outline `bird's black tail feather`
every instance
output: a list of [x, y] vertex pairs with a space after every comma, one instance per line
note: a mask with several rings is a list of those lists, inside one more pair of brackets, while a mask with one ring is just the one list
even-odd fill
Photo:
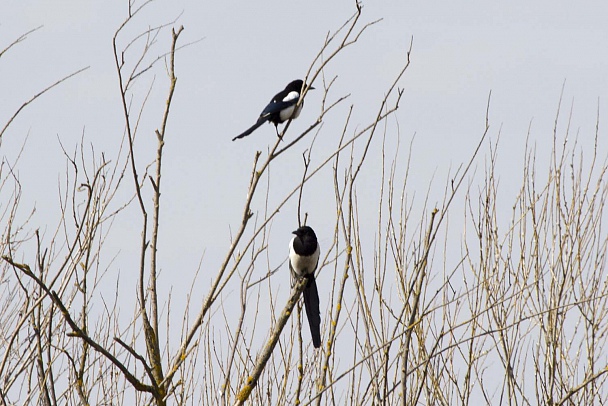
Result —
[[243, 138], [249, 135], [267, 121], [267, 119], [265, 118], [260, 117], [256, 123], [244, 132], [237, 136], [232, 139], [232, 141], [234, 141], [238, 139]]
[[321, 322], [319, 304], [319, 297], [315, 279], [313, 274], [306, 275], [308, 281], [303, 293], [305, 308], [311, 332], [314, 347], [318, 349], [321, 345], [321, 341], [320, 328]]

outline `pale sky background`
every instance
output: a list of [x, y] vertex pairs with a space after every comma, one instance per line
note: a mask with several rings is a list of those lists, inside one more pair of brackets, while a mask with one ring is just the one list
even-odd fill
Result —
[[[334, 95], [353, 94], [343, 106], [356, 105], [354, 124], [363, 125], [377, 110], [378, 103], [404, 61], [408, 45], [413, 36], [412, 64], [400, 85], [406, 90], [397, 117], [404, 146], [416, 132], [413, 185], [425, 192], [433, 173], [442, 183], [448, 170], [466, 160], [482, 131], [487, 95], [492, 90], [491, 121], [493, 140], [501, 126], [500, 162], [508, 167], [521, 162], [526, 131], [532, 121], [532, 139], [542, 151], [549, 141], [561, 89], [565, 81], [564, 112], [574, 103], [573, 129], [581, 129], [581, 143], [591, 142], [599, 103], [608, 92], [608, 49], [606, 45], [608, 6], [602, 2], [527, 2], [491, 3], [479, 1], [463, 3], [417, 2], [364, 3], [363, 22], [384, 18], [364, 35], [358, 45], [348, 50], [327, 69], [326, 77], [338, 76]], [[162, 227], [172, 227], [184, 237], [180, 240], [195, 250], [215, 244], [224, 249], [230, 223], [241, 210], [253, 154], [273, 141], [273, 128], [267, 125], [240, 143], [229, 140], [252, 123], [269, 99], [289, 81], [304, 75], [328, 31], [334, 31], [353, 13], [353, 1], [305, 3], [277, 2], [249, 3], [233, 2], [212, 3], [183, 1], [155, 1], [140, 15], [134, 31], [171, 20], [182, 14], [177, 24], [185, 25], [181, 43], [204, 39], [177, 55], [178, 85], [170, 123], [165, 160], [165, 195], [175, 198], [165, 202]], [[3, 3], [0, 30], [3, 47], [28, 30], [44, 25], [24, 42], [10, 50], [0, 61], [0, 116], [3, 124], [21, 103], [61, 77], [87, 65], [91, 68], [38, 100], [21, 114], [4, 137], [1, 153], [10, 160], [30, 133], [18, 170], [23, 184], [36, 181], [36, 188], [24, 188], [24, 201], [36, 201], [42, 221], [44, 207], [57, 196], [57, 180], [64, 170], [58, 139], [69, 149], [79, 141], [83, 131], [99, 152], [111, 153], [121, 136], [123, 127], [112, 54], [112, 35], [125, 16], [125, 1], [62, 1], [58, 2], [10, 1]], [[300, 121], [294, 122], [294, 131], [304, 129], [317, 113], [322, 92], [311, 92]], [[341, 113], [324, 124], [326, 129], [316, 147], [323, 148], [323, 140], [335, 141], [343, 122]], [[162, 101], [150, 104], [146, 126], [157, 128]], [[166, 79], [162, 65], [158, 65], [155, 96], [165, 97]], [[155, 55], [165, 50], [170, 34], [161, 35]], [[600, 117], [606, 108], [600, 102]]]
[[[327, 152], [335, 148], [349, 104], [356, 105], [351, 129], [367, 124], [403, 64], [412, 37], [411, 66], [399, 84], [405, 91], [396, 118], [399, 124], [404, 161], [411, 136], [416, 134], [409, 187], [417, 195], [419, 207], [433, 177], [430, 204], [441, 203], [446, 174], [468, 159], [483, 132], [487, 97], [491, 90], [490, 138], [494, 143], [501, 128], [498, 165], [507, 221], [518, 186], [528, 126], [540, 162], [547, 161], [552, 144], [552, 131], [561, 90], [565, 82], [561, 124], [573, 105], [571, 128], [583, 149], [592, 147], [599, 104], [601, 157], [606, 156], [604, 123], [608, 90], [608, 3], [601, 1], [516, 1], [504, 2], [388, 1], [364, 3], [362, 22], [384, 19], [367, 31], [358, 44], [343, 53], [325, 72], [327, 79], [337, 75], [333, 98], [350, 93], [351, 97], [327, 119], [314, 149]], [[270, 98], [291, 80], [303, 77], [329, 31], [335, 31], [354, 11], [353, 1], [308, 1], [208, 2], [183, 0], [152, 2], [138, 18], [132, 33], [181, 16], [175, 26], [184, 25], [181, 43], [203, 40], [179, 52], [176, 59], [177, 88], [170, 118], [164, 158], [163, 203], [161, 218], [161, 265], [167, 285], [186, 290], [204, 253], [203, 268], [214, 274], [229, 245], [230, 232], [238, 226], [255, 150], [265, 150], [275, 139], [274, 126], [266, 125], [238, 143], [230, 139], [251, 125]], [[126, 1], [26, 1], [4, 0], [0, 6], [0, 49], [30, 29], [44, 25], [0, 59], [0, 127], [29, 98], [58, 79], [87, 65], [91, 68], [44, 95], [22, 113], [5, 134], [0, 149], [3, 159], [11, 162], [25, 141], [24, 154], [15, 169], [24, 188], [20, 218], [25, 219], [35, 204], [36, 212], [29, 225], [52, 234], [57, 222], [58, 181], [63, 178], [66, 166], [58, 140], [71, 152], [85, 133], [85, 144], [93, 144], [97, 153], [114, 154], [124, 128], [112, 51], [112, 35], [126, 15]], [[116, 273], [120, 271], [126, 297], [135, 291], [129, 285], [139, 238], [140, 219], [134, 205], [131, 218], [123, 216], [116, 221], [107, 252], [119, 253], [104, 289], [114, 290]], [[322, 244], [329, 245], [334, 222], [334, 194], [328, 171], [304, 191], [310, 225], [315, 228]], [[282, 158], [271, 170], [277, 200], [301, 178], [301, 152], [311, 144], [307, 140]], [[273, 223], [269, 259], [277, 266], [287, 255], [287, 243], [297, 225], [295, 201], [290, 203]], [[152, 136], [159, 123], [167, 82], [162, 63], [156, 66], [156, 85], [140, 131], [140, 137]], [[291, 136], [304, 129], [317, 117], [322, 91], [309, 92], [301, 117], [290, 125]], [[375, 147], [358, 190], [377, 190], [378, 172], [374, 165], [379, 156]], [[155, 55], [168, 49], [170, 32], [161, 33]], [[477, 165], [481, 172], [488, 149], [486, 144]], [[144, 95], [151, 76], [142, 82], [138, 97]], [[141, 160], [152, 160], [151, 150], [142, 149]], [[263, 200], [258, 200], [255, 210], [263, 211]], [[375, 216], [375, 200], [367, 207]], [[288, 284], [287, 268], [280, 283]]]

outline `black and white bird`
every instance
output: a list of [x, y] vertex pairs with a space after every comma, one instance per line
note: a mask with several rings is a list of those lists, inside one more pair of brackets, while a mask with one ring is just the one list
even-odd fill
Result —
[[[288, 120], [298, 118], [303, 106], [303, 101], [298, 105], [302, 95], [304, 82], [298, 79], [291, 82], [280, 92], [275, 95], [261, 113], [256, 123], [244, 132], [233, 138], [233, 141], [248, 136], [259, 127], [266, 122], [273, 122], [278, 136], [278, 124], [282, 123]], [[311, 85], [308, 90], [315, 89]]]
[[308, 226], [303, 226], [292, 232], [295, 236], [290, 243], [289, 266], [293, 276], [300, 278], [305, 276], [308, 280], [303, 293], [305, 308], [311, 332], [314, 347], [318, 349], [321, 345], [321, 339], [320, 330], [321, 320], [319, 306], [319, 297], [314, 275], [314, 273], [317, 268], [320, 254], [320, 250], [316, 235], [312, 228]]

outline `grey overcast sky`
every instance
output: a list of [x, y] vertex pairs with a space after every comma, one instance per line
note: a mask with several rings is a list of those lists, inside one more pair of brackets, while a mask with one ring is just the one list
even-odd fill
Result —
[[[541, 149], [550, 136], [561, 89], [565, 82], [564, 104], [574, 106], [573, 127], [581, 130], [581, 143], [590, 141], [599, 103], [608, 93], [607, 3], [599, 1], [427, 2], [423, 1], [364, 2], [363, 20], [367, 22], [382, 18], [360, 41], [326, 69], [326, 77], [338, 76], [335, 95], [352, 94], [347, 103], [356, 106], [355, 124], [363, 124], [375, 113], [377, 104], [404, 61], [409, 42], [413, 39], [412, 64], [400, 85], [406, 90], [397, 116], [403, 141], [416, 134], [413, 166], [422, 191], [435, 173], [443, 180], [448, 168], [466, 160], [481, 133], [488, 94], [492, 90], [491, 124], [495, 132], [502, 126], [501, 162], [520, 162], [528, 126], [532, 123], [532, 139]], [[227, 241], [228, 222], [240, 209], [253, 151], [265, 148], [273, 138], [272, 126], [265, 126], [249, 138], [234, 144], [229, 139], [251, 124], [270, 97], [290, 80], [304, 75], [328, 31], [335, 31], [353, 12], [353, 1], [317, 2], [205, 2], [183, 1], [155, 1], [138, 17], [133, 32], [175, 19], [186, 28], [181, 41], [204, 40], [183, 50], [177, 57], [178, 84], [167, 149], [166, 195], [174, 194], [179, 205], [166, 207], [164, 226], [188, 229], [192, 218], [215, 231], [206, 235], [196, 230], [187, 239], [196, 247]], [[58, 138], [70, 149], [83, 135], [101, 151], [111, 152], [123, 132], [110, 39], [126, 13], [125, 1], [8, 1], [1, 4], [0, 37], [5, 45], [32, 28], [44, 26], [4, 56], [0, 63], [0, 116], [4, 122], [23, 101], [62, 76], [89, 65], [90, 69], [39, 99], [18, 118], [4, 138], [1, 153], [10, 158], [30, 133], [19, 169], [24, 184], [30, 176], [37, 182], [37, 189], [23, 191], [41, 206], [50, 197], [56, 197], [58, 176], [64, 171]], [[302, 129], [318, 110], [320, 91], [309, 95], [302, 122], [294, 122], [294, 131]], [[155, 95], [162, 98], [167, 84], [161, 65], [157, 66]], [[337, 118], [327, 124], [323, 138], [329, 138], [343, 123]], [[162, 103], [150, 107], [150, 130], [159, 124], [156, 115]], [[168, 43], [169, 32], [163, 33], [154, 52], [161, 53]], [[600, 102], [600, 116], [606, 109]]]
[[[430, 188], [431, 205], [441, 201], [447, 174], [468, 159], [483, 132], [487, 98], [491, 90], [490, 139], [495, 143], [500, 132], [498, 171], [506, 198], [505, 209], [509, 210], [518, 187], [528, 127], [540, 161], [549, 158], [553, 127], [560, 94], [564, 85], [562, 125], [572, 105], [571, 135], [577, 134], [582, 148], [592, 148], [599, 105], [601, 157], [607, 155], [603, 121], [608, 115], [608, 1], [421, 1], [363, 2], [363, 23], [382, 19], [324, 71], [327, 78], [337, 77], [333, 98], [350, 93], [351, 97], [327, 119], [314, 149], [330, 151], [336, 145], [348, 106], [355, 105], [352, 129], [369, 123], [387, 89], [405, 61], [407, 48], [413, 39], [410, 67], [399, 85], [405, 92], [396, 116], [400, 129], [402, 160], [407, 159], [409, 142], [415, 133], [409, 187], [417, 193], [417, 208]], [[228, 248], [231, 231], [238, 225], [255, 150], [265, 150], [275, 139], [274, 127], [267, 125], [237, 143], [230, 139], [251, 125], [269, 99], [292, 79], [303, 77], [329, 31], [334, 32], [354, 11], [354, 1], [295, 1], [218, 2], [156, 0], [149, 5], [120, 40], [123, 46], [131, 33], [178, 18], [176, 26], [183, 25], [182, 43], [203, 40], [178, 52], [176, 63], [178, 83], [168, 129], [161, 221], [162, 269], [169, 274], [166, 281], [179, 286], [175, 273], [193, 275], [203, 254], [205, 268], [215, 269]], [[59, 142], [72, 152], [84, 133], [85, 145], [93, 144], [97, 154], [115, 155], [124, 128], [112, 51], [112, 35], [126, 15], [125, 0], [3, 1], [0, 6], [0, 49], [30, 29], [43, 26], [0, 59], [0, 126], [25, 100], [63, 76], [90, 65], [89, 69], [38, 99], [21, 114], [1, 140], [0, 153], [10, 163], [25, 143], [24, 153], [15, 168], [24, 189], [19, 217], [23, 220], [36, 207], [30, 226], [51, 234], [57, 223], [59, 183], [64, 177], [66, 167]], [[310, 224], [316, 229], [323, 245], [330, 242], [333, 225], [334, 193], [329, 175], [314, 182], [305, 197]], [[139, 219], [134, 208], [131, 221], [126, 215], [115, 222], [109, 252], [119, 253], [115, 265], [128, 281], [130, 257], [137, 249]], [[291, 202], [273, 223], [269, 261], [277, 266], [285, 258], [287, 242], [297, 223], [295, 202]], [[270, 170], [277, 200], [302, 175], [301, 152], [311, 144], [305, 142]], [[140, 137], [153, 137], [168, 85], [162, 62], [154, 70], [156, 80], [149, 107], [143, 117]], [[306, 128], [317, 116], [322, 91], [309, 92], [302, 116], [292, 123], [291, 135]], [[359, 190], [376, 190], [378, 151], [374, 149]], [[170, 33], [164, 30], [153, 53], [158, 55], [168, 48]], [[141, 101], [153, 75], [138, 83], [136, 102]], [[142, 161], [152, 161], [153, 142], [140, 153]], [[485, 146], [478, 164], [481, 172], [489, 149]], [[258, 200], [256, 210], [263, 213], [263, 200]], [[131, 246], [123, 243], [130, 238], [137, 242]], [[374, 201], [367, 208], [374, 215]]]

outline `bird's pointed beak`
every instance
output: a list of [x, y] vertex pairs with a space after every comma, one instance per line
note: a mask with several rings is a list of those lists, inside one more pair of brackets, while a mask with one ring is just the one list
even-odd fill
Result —
[[309, 86], [308, 90], [314, 90], [315, 88], [311, 86]]
[[291, 233], [297, 235], [298, 233], [298, 231], [296, 230]]

